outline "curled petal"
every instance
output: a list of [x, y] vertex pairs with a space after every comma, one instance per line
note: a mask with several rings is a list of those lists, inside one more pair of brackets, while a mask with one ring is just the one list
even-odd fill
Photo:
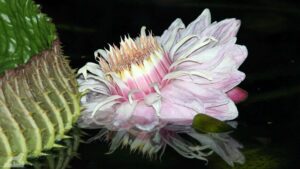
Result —
[[121, 98], [119, 97], [121, 96], [114, 96], [106, 97], [108, 96], [92, 97], [88, 95], [92, 93], [88, 93], [86, 96], [81, 99], [81, 100], [84, 105], [83, 104], [84, 111], [83, 111], [81, 116], [78, 121], [79, 126], [83, 128], [100, 128], [103, 126], [110, 127], [114, 117], [116, 109], [114, 107], [115, 105], [120, 103], [117, 99]]
[[85, 92], [83, 91], [89, 90], [94, 92], [103, 94], [108, 95], [110, 95], [110, 91], [108, 87], [109, 86], [111, 86], [111, 84], [107, 81], [98, 77], [99, 76], [94, 76], [90, 74], [88, 74], [86, 80], [78, 79], [79, 85], [79, 91], [81, 92]]
[[88, 72], [89, 72], [96, 75], [100, 77], [103, 77], [104, 75], [104, 74], [101, 70], [99, 65], [91, 62], [87, 62], [89, 63], [86, 63], [86, 65], [79, 69], [77, 74], [82, 74], [85, 79], [87, 78], [87, 76]]
[[108, 59], [108, 54], [105, 50], [101, 49], [99, 49], [94, 52], [95, 60], [99, 62], [101, 57], [105, 59], [107, 62], [109, 58]]
[[119, 101], [115, 101], [121, 98], [123, 97], [116, 95], [112, 95], [114, 96], [110, 96], [100, 101], [96, 105], [93, 109], [92, 114], [91, 112], [91, 117], [93, 117], [96, 113], [97, 111], [105, 109], [103, 107], [108, 104], [113, 103], [112, 105], [117, 104], [115, 103], [119, 103]]

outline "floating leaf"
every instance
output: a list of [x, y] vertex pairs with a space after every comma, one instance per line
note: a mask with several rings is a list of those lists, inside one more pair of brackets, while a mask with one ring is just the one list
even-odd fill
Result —
[[216, 133], [227, 132], [233, 130], [233, 127], [224, 122], [207, 115], [203, 114], [198, 114], [194, 117], [193, 121], [192, 126], [196, 131], [206, 133]]

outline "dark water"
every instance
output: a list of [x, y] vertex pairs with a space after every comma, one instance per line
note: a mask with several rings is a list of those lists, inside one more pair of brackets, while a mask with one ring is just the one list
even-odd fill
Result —
[[[49, 1], [35, 0], [42, 5], [42, 11], [49, 15], [57, 26], [59, 35], [64, 47], [65, 54], [70, 56], [72, 66], [77, 69], [88, 61], [93, 61], [93, 53], [96, 49], [106, 47], [108, 43], [118, 44], [121, 35], [129, 34], [134, 37], [138, 35], [141, 26], [145, 25], [157, 35], [161, 34], [173, 20], [179, 17], [187, 24], [197, 17], [204, 8], [210, 8], [212, 15], [212, 21], [218, 21], [225, 18], [235, 17], [242, 20], [242, 25], [238, 35], [238, 43], [246, 45], [249, 52], [248, 57], [240, 69], [247, 74], [247, 78], [240, 86], [249, 92], [248, 100], [238, 105], [240, 114], [238, 118], [239, 126], [233, 136], [246, 146], [243, 150], [246, 156], [246, 163], [242, 166], [234, 167], [244, 169], [299, 169], [300, 141], [299, 130], [300, 114], [300, 3], [295, 1], [275, 1], [271, 0], [253, 1], [235, 1], [162, 0], [135, 1], [115, 0], [105, 1], [95, 0], [81, 0]], [[118, 151], [111, 155], [105, 155], [108, 149], [108, 143], [95, 142], [90, 144], [81, 143], [77, 151], [79, 158], [73, 157], [69, 164], [73, 169], [105, 169], [112, 168], [129, 169], [134, 168], [138, 169], [171, 168], [198, 168], [221, 169], [230, 168], [218, 156], [210, 156], [208, 165], [201, 161], [186, 159], [179, 155], [169, 147], [161, 160], [152, 160], [135, 153], [130, 153], [128, 149]], [[97, 131], [84, 131], [91, 135], [83, 137], [84, 140]], [[69, 154], [63, 154], [64, 158]]]

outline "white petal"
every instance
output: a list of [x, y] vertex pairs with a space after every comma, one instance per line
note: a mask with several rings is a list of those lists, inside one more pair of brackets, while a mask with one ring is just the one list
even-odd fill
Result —
[[181, 36], [179, 37], [183, 38], [188, 35], [193, 34], [199, 35], [211, 22], [211, 15], [209, 9], [205, 9], [199, 16], [199, 17], [189, 24], [186, 29], [182, 30], [180, 33]]
[[144, 99], [145, 104], [151, 106], [155, 109], [155, 112], [158, 117], [160, 116], [161, 104], [161, 97], [160, 95], [156, 93], [152, 93], [152, 94], [147, 95]]
[[204, 30], [201, 34], [202, 37], [208, 36], [212, 36], [216, 38], [219, 42], [219, 44], [223, 44], [227, 42], [232, 38], [236, 36], [237, 33], [240, 26], [240, 21], [235, 19], [225, 19], [220, 22], [212, 24]]
[[91, 62], [88, 62], [86, 65], [79, 69], [77, 74], [82, 74], [85, 79], [87, 76], [87, 72], [89, 72], [96, 75], [100, 77], [104, 77], [104, 73], [101, 70], [99, 65]]
[[209, 79], [207, 80], [212, 80], [212, 77], [210, 72], [202, 70], [198, 70], [200, 71], [174, 71], [169, 73], [164, 76], [163, 80], [167, 80], [176, 79], [179, 77], [184, 76], [192, 76], [190, 75], [198, 76], [202, 78]]
[[107, 62], [108, 60], [108, 55], [106, 51], [102, 49], [99, 49], [95, 51], [94, 54], [96, 61], [99, 61], [99, 56], [100, 58], [99, 53]]
[[121, 126], [125, 123], [127, 123], [127, 121], [132, 115], [132, 114], [136, 107], [137, 103], [137, 101], [133, 101], [132, 103], [127, 102], [121, 103], [119, 107], [117, 109], [115, 115], [116, 113], [116, 117], [114, 118], [114, 122], [113, 124], [117, 127], [123, 127]]
[[176, 38], [178, 35], [178, 31], [185, 28], [185, 26], [181, 19], [176, 19], [167, 30], [166, 29], [160, 38], [158, 38], [159, 43], [163, 46], [163, 47], [166, 52], [170, 52], [169, 51], [174, 43], [175, 43], [176, 39]]
[[190, 55], [189, 58], [193, 60], [198, 61], [193, 63], [189, 62], [184, 62], [181, 64], [177, 65], [176, 69], [179, 70], [191, 71], [194, 70], [203, 70], [212, 71], [223, 61], [226, 56], [225, 55], [226, 52], [230, 52], [231, 48], [235, 45], [235, 39], [232, 39], [232, 40], [226, 43], [227, 44], [220, 45], [206, 49], [202, 51], [198, 51]]
[[[174, 45], [172, 47], [170, 51], [170, 55], [169, 53], [170, 56], [174, 56], [174, 55], [180, 47], [186, 43], [190, 40], [194, 38], [197, 38], [198, 40], [198, 36], [194, 35], [190, 35], [188, 36], [187, 36], [182, 39]], [[174, 57], [170, 58], [173, 59], [173, 58]]]
[[234, 166], [234, 162], [242, 164], [244, 163], [245, 159], [244, 155], [238, 150], [243, 146], [240, 144], [231, 137], [226, 133], [216, 134], [201, 134], [194, 131], [187, 134], [189, 135], [198, 141], [203, 145], [207, 145], [208, 146], [216, 153], [227, 162], [230, 166]]
[[127, 92], [122, 94], [124, 95], [124, 96], [128, 94], [126, 93], [128, 93], [130, 89], [124, 81], [117, 76], [115, 72], [107, 72], [109, 73], [105, 73], [109, 75], [113, 78], [113, 80], [117, 86], [121, 89], [122, 92]]
[[99, 103], [95, 106], [93, 111], [91, 115], [91, 116], [95, 116], [94, 115], [99, 109], [100, 111], [102, 107], [107, 104], [111, 102], [113, 102], [115, 104], [119, 102], [114, 100], [116, 100], [122, 98], [121, 96], [117, 95], [112, 95], [114, 96], [110, 96], [105, 99]]
[[206, 114], [213, 117], [218, 119], [222, 121], [232, 120], [238, 117], [238, 111], [236, 106], [232, 100], [228, 99], [228, 103], [220, 106], [207, 108], [205, 114]]
[[155, 113], [155, 109], [151, 106], [146, 105], [143, 101], [139, 101], [133, 113], [133, 116], [129, 119], [130, 123], [135, 125], [135, 126], [141, 130], [150, 131], [154, 129], [159, 123], [159, 119]]

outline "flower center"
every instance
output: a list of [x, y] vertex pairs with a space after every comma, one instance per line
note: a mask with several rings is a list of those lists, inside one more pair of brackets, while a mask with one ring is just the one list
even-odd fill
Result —
[[[135, 39], [128, 37], [121, 39], [120, 46], [119, 48], [114, 45], [113, 48], [111, 45], [109, 51], [107, 51], [107, 59], [99, 58], [100, 65], [102, 69], [105, 73], [113, 73], [127, 85], [127, 89], [121, 88], [117, 85], [116, 87], [119, 87], [115, 94], [118, 94], [122, 96], [126, 96], [132, 91], [137, 89], [138, 92], [132, 95], [137, 99], [142, 98], [146, 95], [154, 91], [153, 84], [161, 85], [163, 77], [169, 72], [170, 61], [168, 56], [152, 34], [146, 35], [144, 26], [141, 30], [141, 35]], [[110, 80], [114, 81], [112, 77]]]

